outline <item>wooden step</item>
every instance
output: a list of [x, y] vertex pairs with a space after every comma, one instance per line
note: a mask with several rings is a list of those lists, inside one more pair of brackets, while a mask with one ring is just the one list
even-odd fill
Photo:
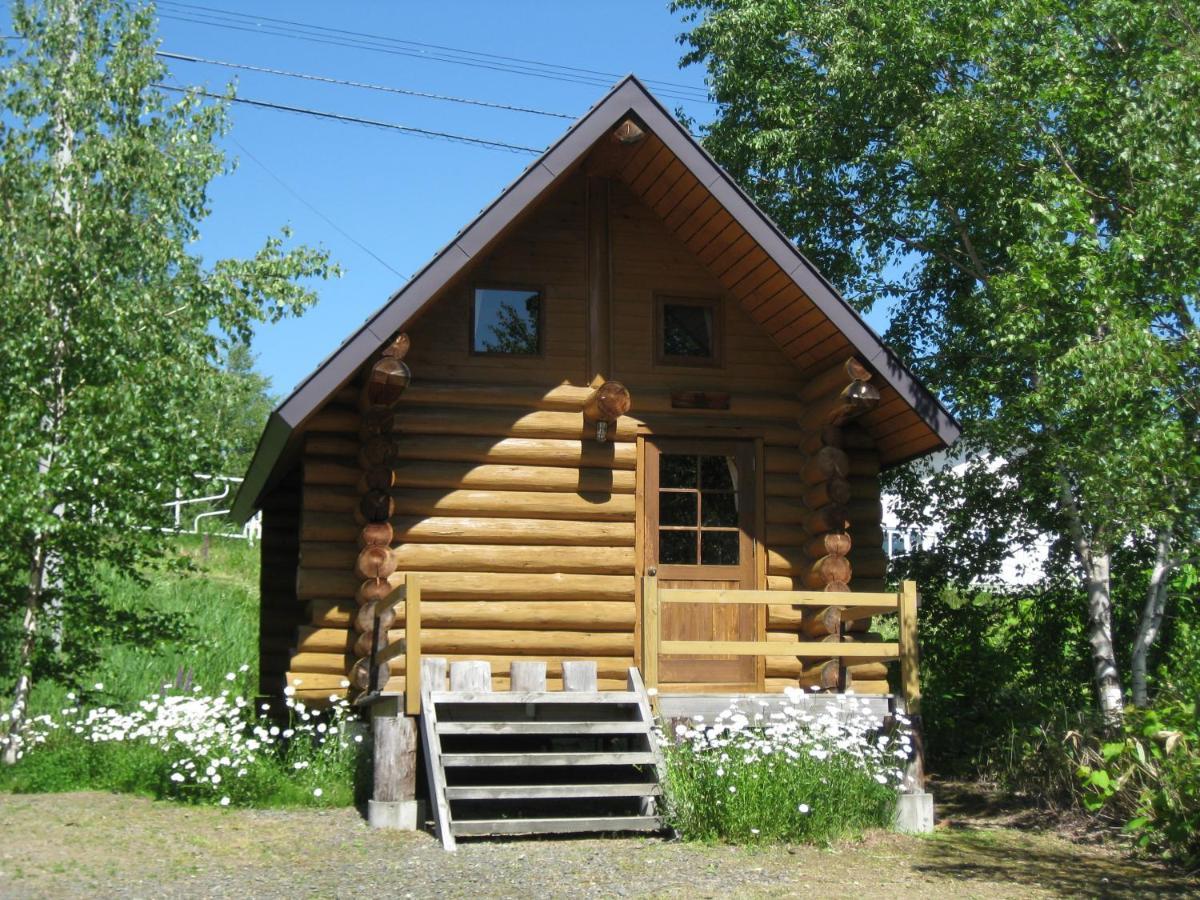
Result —
[[458, 820], [451, 823], [453, 836], [510, 835], [544, 833], [572, 833], [614, 831], [629, 831], [652, 832], [662, 830], [661, 820], [655, 816], [614, 816], [610, 817], [579, 818], [501, 819]]
[[646, 765], [655, 764], [655, 754], [651, 752], [560, 752], [536, 753], [441, 753], [443, 767], [490, 766], [573, 766]]
[[435, 691], [430, 694], [432, 702], [439, 705], [452, 704], [593, 704], [626, 704], [635, 705], [639, 703], [639, 695], [635, 692], [612, 691], [600, 692], [575, 692], [567, 691], [545, 692], [505, 692]]
[[661, 787], [655, 783], [647, 783], [532, 785], [456, 786], [446, 786], [446, 796], [449, 801], [466, 800], [500, 800], [627, 797], [642, 797], [661, 796]]
[[442, 735], [639, 735], [648, 733], [648, 724], [640, 721], [515, 721], [511, 722], [495, 721], [438, 721], [437, 731]]

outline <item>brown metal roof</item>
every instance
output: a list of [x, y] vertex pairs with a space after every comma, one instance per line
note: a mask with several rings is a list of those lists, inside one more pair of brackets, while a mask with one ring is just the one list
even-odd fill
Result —
[[784, 235], [632, 74], [621, 81], [291, 393], [270, 417], [231, 513], [238, 520], [247, 518], [289, 462], [292, 436], [384, 343], [405, 326], [476, 256], [484, 252], [624, 118], [633, 114], [648, 134], [624, 162], [619, 175], [711, 270], [804, 373], [814, 374], [855, 353], [879, 374], [881, 404], [860, 421], [876, 436], [885, 464], [895, 464], [953, 443], [960, 433], [956, 421]]

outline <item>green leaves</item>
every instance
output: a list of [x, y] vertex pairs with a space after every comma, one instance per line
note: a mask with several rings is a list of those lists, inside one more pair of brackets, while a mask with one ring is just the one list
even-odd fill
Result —
[[[1129, 0], [1065, 6], [1043, 0], [951, 3], [794, 0], [679, 0], [674, 7], [695, 14], [683, 62], [704, 65], [720, 109], [704, 143], [856, 305], [893, 304], [889, 341], [963, 421], [965, 469], [951, 480], [899, 477], [910, 513], [946, 524], [942, 540], [960, 582], [990, 574], [998, 544], [1021, 545], [1036, 531], [1059, 536], [1078, 558], [1055, 556], [1067, 573], [1080, 571], [1079, 546], [1102, 556], [1164, 527], [1194, 553], [1200, 533], [1200, 336], [1196, 324], [1200, 279], [1200, 15], [1194, 2], [1163, 10]], [[1066, 540], [1073, 517], [1085, 543]]]
[[[165, 502], [198, 471], [211, 472], [245, 457], [248, 429], [231, 403], [260, 404], [264, 384], [252, 381], [245, 358], [237, 384], [223, 365], [235, 348], [247, 344], [257, 324], [302, 312], [315, 298], [310, 281], [336, 272], [324, 251], [294, 245], [285, 234], [268, 238], [253, 259], [204, 262], [189, 251], [209, 208], [208, 184], [227, 167], [216, 140], [228, 127], [224, 106], [190, 94], [172, 102], [152, 85], [160, 79], [151, 9], [116, 0], [46, 0], [15, 5], [12, 25], [22, 39], [0, 67], [0, 326], [0, 569], [27, 574], [33, 547], [42, 543], [54, 561], [53, 590], [85, 597], [101, 560], [129, 570], [159, 550]], [[24, 588], [17, 587], [2, 596], [8, 610], [24, 600]]]

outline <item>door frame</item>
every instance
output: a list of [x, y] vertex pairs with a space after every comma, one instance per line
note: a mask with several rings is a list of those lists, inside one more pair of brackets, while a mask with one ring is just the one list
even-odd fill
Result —
[[[657, 541], [651, 538], [648, 511], [647, 473], [649, 461], [658, 457], [651, 447], [661, 450], [666, 446], [687, 447], [693, 445], [706, 445], [710, 447], [750, 447], [754, 482], [748, 498], [753, 507], [748, 516], [751, 531], [743, 536], [743, 549], [749, 544], [752, 567], [752, 588], [762, 590], [768, 587], [767, 556], [765, 526], [765, 480], [764, 441], [761, 435], [747, 434], [739, 430], [712, 429], [723, 433], [692, 433], [672, 431], [668, 434], [656, 434], [643, 424], [636, 435], [635, 510], [635, 595], [634, 662], [640, 668], [643, 662], [642, 578], [652, 571], [660, 575], [656, 560], [651, 557]], [[756, 605], [755, 640], [766, 641], [768, 611], [766, 605]], [[755, 658], [755, 682], [759, 691], [765, 690], [766, 660], [760, 656]], [[710, 572], [718, 579], [724, 567], [711, 567]], [[691, 567], [693, 572], [705, 567]]]

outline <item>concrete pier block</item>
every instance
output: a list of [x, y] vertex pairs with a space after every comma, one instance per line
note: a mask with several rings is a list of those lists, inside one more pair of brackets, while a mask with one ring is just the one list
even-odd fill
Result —
[[894, 831], [909, 834], [928, 834], [934, 831], [934, 814], [932, 793], [924, 792], [899, 794], [894, 825]]

